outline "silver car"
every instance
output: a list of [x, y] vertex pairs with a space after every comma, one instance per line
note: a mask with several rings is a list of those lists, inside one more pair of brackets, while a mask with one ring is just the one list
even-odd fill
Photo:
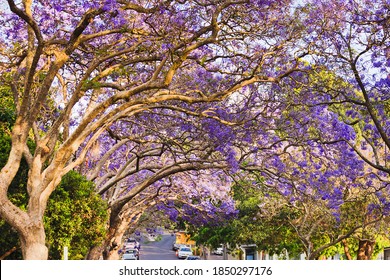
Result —
[[124, 254], [122, 256], [122, 260], [139, 260], [139, 253], [138, 249], [134, 249], [136, 248], [133, 249], [129, 249], [125, 250]]

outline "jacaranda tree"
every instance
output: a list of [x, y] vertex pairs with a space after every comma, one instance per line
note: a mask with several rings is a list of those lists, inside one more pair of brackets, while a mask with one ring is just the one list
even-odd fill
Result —
[[[390, 145], [389, 136], [390, 121], [389, 116], [389, 96], [388, 92], [390, 84], [389, 69], [390, 50], [389, 31], [389, 6], [387, 1], [334, 1], [334, 3], [309, 1], [304, 21], [310, 26], [305, 41], [311, 41], [310, 54], [310, 61], [316, 69], [314, 74], [310, 77], [305, 93], [313, 95], [313, 100], [303, 102], [306, 106], [317, 107], [328, 105], [331, 111], [338, 113], [341, 120], [359, 135], [355, 142], [345, 137], [339, 139], [346, 141], [363, 160], [373, 169], [389, 174], [388, 161]], [[336, 5], [339, 9], [334, 13], [329, 13], [330, 10], [335, 10]]]
[[[221, 101], [247, 86], [262, 83], [276, 83], [299, 68], [298, 60], [305, 54], [303, 42], [295, 43], [302, 29], [302, 25], [296, 25], [291, 3], [287, 0], [275, 1], [121, 1], [117, 0], [87, 1], [66, 1], [26, 0], [16, 3], [12, 0], [0, 1], [0, 6], [9, 8], [1, 10], [0, 35], [0, 69], [1, 83], [11, 88], [16, 112], [11, 135], [12, 143], [7, 162], [0, 172], [0, 216], [17, 231], [20, 239], [24, 259], [47, 259], [48, 251], [45, 245], [45, 233], [43, 219], [48, 199], [61, 180], [62, 176], [82, 163], [87, 153], [102, 134], [108, 132], [112, 124], [163, 105], [169, 105], [179, 114], [189, 104], [204, 104]], [[9, 187], [19, 168], [23, 157], [30, 168], [26, 185], [28, 196], [28, 205], [25, 211], [16, 206], [7, 197]], [[33, 153], [27, 146], [28, 137], [33, 139], [35, 147]], [[177, 163], [177, 168], [188, 167], [190, 163]], [[135, 195], [141, 187], [126, 196]], [[197, 113], [202, 115], [202, 108], [209, 109], [201, 106]], [[205, 168], [197, 164], [195, 169]]]

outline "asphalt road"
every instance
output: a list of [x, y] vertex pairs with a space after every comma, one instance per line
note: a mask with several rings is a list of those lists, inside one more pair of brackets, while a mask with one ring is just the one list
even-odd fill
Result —
[[[145, 237], [141, 242], [140, 260], [180, 260], [176, 256], [175, 251], [172, 250], [172, 246], [175, 240], [175, 236], [172, 236], [168, 233], [163, 233], [161, 241], [146, 241]], [[209, 259], [214, 260], [223, 260], [222, 256], [210, 255]]]
[[173, 244], [175, 240], [175, 236], [171, 236], [170, 234], [166, 233], [165, 232], [162, 236], [162, 240], [160, 241], [151, 241], [149, 242], [144, 240], [141, 244], [140, 256], [140, 260], [177, 260], [175, 253], [172, 249], [172, 244]]

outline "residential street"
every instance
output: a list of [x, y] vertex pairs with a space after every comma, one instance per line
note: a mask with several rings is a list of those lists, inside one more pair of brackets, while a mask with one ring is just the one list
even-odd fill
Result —
[[[161, 241], [148, 241], [144, 236], [141, 242], [140, 260], [178, 260], [175, 253], [172, 249], [172, 245], [175, 241], [175, 237], [168, 233], [163, 233]], [[211, 254], [210, 259], [217, 260], [222, 260], [222, 256], [212, 255]]]
[[172, 245], [175, 240], [175, 236], [172, 236], [168, 233], [163, 233], [161, 241], [147, 241], [144, 237], [141, 243], [140, 260], [176, 260], [177, 258], [174, 251], [172, 249]]

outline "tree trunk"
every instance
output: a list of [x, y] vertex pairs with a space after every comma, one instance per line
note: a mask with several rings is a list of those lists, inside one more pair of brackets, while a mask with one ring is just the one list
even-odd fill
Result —
[[24, 230], [19, 235], [21, 243], [21, 247], [24, 260], [48, 260], [48, 249], [45, 244], [45, 236], [46, 238], [43, 222], [39, 222], [30, 225]]
[[84, 258], [87, 260], [97, 260], [101, 259], [103, 255], [104, 248], [105, 247], [102, 244], [96, 245], [92, 247], [91, 247], [86, 257]]
[[137, 207], [137, 211], [133, 211], [133, 208], [127, 208], [126, 210], [122, 211], [121, 207], [111, 207], [110, 212], [110, 218], [108, 232], [105, 237], [105, 239], [101, 245], [91, 248], [88, 254], [87, 259], [95, 259], [102, 256], [104, 260], [118, 260], [120, 257], [118, 252], [122, 247], [122, 240], [124, 235], [131, 225], [135, 226], [138, 222], [141, 215], [146, 208], [144, 204], [140, 207]]
[[228, 258], [227, 249], [227, 245], [225, 244], [223, 244], [223, 260], [227, 260]]
[[319, 252], [318, 252], [314, 250], [312, 242], [308, 239], [306, 239], [305, 238], [304, 243], [306, 246], [306, 259], [310, 260], [314, 260], [318, 259], [320, 255]]
[[120, 257], [118, 252], [122, 247], [122, 240], [123, 236], [127, 229], [129, 225], [129, 221], [127, 219], [123, 219], [116, 216], [114, 224], [110, 226], [109, 230], [109, 234], [107, 235], [107, 239], [108, 246], [105, 248], [110, 250], [106, 251], [105, 258], [105, 259], [110, 260], [118, 260]]
[[359, 260], [369, 260], [371, 259], [375, 243], [375, 239], [374, 241], [364, 239], [366, 240], [359, 240], [359, 246], [357, 258]]
[[129, 226], [129, 219], [120, 218], [128, 215], [120, 215], [118, 211], [113, 211], [110, 208], [110, 219], [108, 223], [108, 231], [106, 234], [102, 243], [92, 247], [89, 251], [86, 257], [87, 260], [97, 260], [101, 258], [105, 260], [119, 260], [119, 255], [118, 251], [122, 248], [122, 239], [124, 234]]
[[20, 210], [15, 206], [10, 203], [7, 199], [4, 204], [1, 206], [3, 213], [7, 211], [7, 213], [3, 216], [8, 224], [12, 226], [17, 232], [20, 240], [23, 259], [28, 260], [47, 260], [48, 256], [48, 248], [46, 247], [45, 240], [46, 236], [44, 226], [42, 219], [37, 217], [33, 218], [25, 212]]
[[313, 252], [306, 258], [309, 260], [318, 260], [321, 256], [321, 255], [315, 252]]
[[347, 260], [352, 260], [352, 257], [349, 251], [349, 247], [347, 241], [348, 240], [343, 239], [342, 242], [344, 249], [344, 250]]
[[37, 215], [33, 216], [17, 207], [10, 202], [7, 198], [1, 198], [0, 194], [1, 203], [0, 207], [2, 216], [8, 224], [12, 226], [18, 233], [21, 245], [22, 255], [25, 260], [47, 260], [48, 256], [48, 249], [45, 244], [45, 237], [46, 237], [42, 218]]
[[87, 260], [97, 260], [101, 258], [105, 260], [119, 260], [119, 255], [118, 251], [122, 248], [122, 238], [124, 234], [125, 230], [121, 232], [115, 227], [110, 227], [108, 232], [105, 237], [102, 243], [91, 248], [90, 249], [86, 257]]
[[211, 249], [208, 247], [204, 245], [200, 245], [202, 246], [202, 253], [203, 251], [202, 259], [206, 260], [210, 259], [211, 256], [210, 255]]
[[111, 212], [110, 215], [109, 229], [102, 244], [92, 247], [87, 255], [87, 259], [91, 260], [98, 259], [102, 256], [104, 260], [119, 260], [119, 255], [118, 251], [122, 248], [122, 239], [125, 232], [129, 225], [129, 220], [121, 218], [117, 212]]

